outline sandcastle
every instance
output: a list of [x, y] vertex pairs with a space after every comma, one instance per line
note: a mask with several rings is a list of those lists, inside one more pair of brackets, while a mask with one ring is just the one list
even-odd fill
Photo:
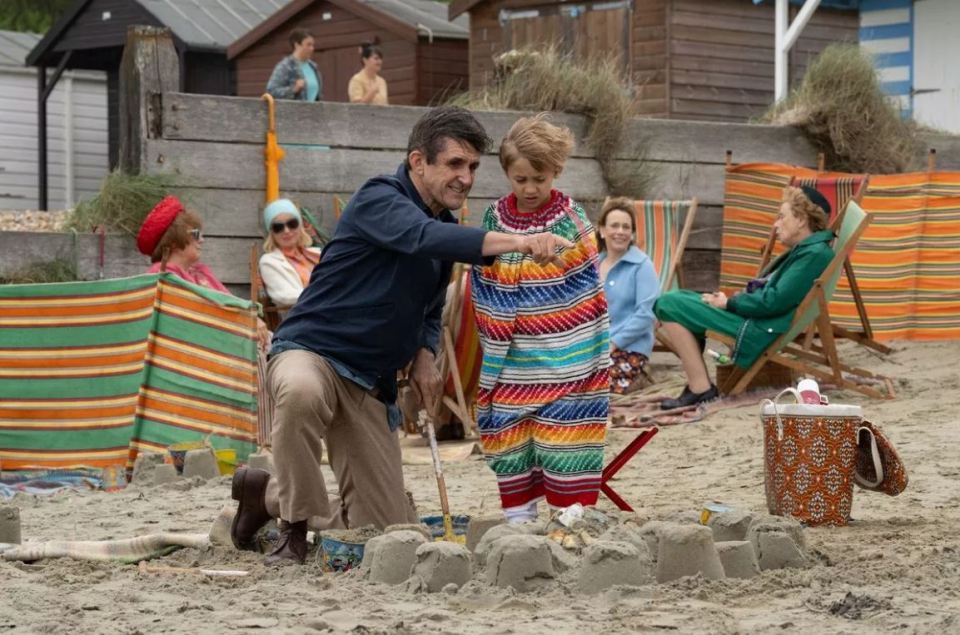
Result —
[[514, 589], [518, 593], [532, 592], [558, 585], [588, 596], [614, 587], [665, 584], [687, 576], [699, 576], [705, 579], [751, 578], [771, 569], [809, 566], [802, 526], [795, 520], [748, 512], [733, 511], [712, 515], [708, 527], [692, 521], [690, 515], [676, 515], [669, 521], [652, 520], [642, 524], [634, 517], [611, 515], [589, 508], [581, 516], [565, 523], [555, 517], [545, 522], [530, 522], [519, 525], [495, 524], [487, 517], [468, 534], [471, 549], [458, 543], [430, 541], [427, 534], [418, 525], [399, 525], [367, 541], [359, 572], [370, 582], [405, 586], [410, 592], [455, 593], [467, 583]]

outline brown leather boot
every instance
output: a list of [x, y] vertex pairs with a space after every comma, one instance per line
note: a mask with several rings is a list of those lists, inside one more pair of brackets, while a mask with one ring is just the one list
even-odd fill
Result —
[[238, 509], [231, 526], [231, 540], [238, 550], [260, 551], [259, 544], [256, 538], [257, 531], [272, 518], [265, 508], [264, 499], [270, 475], [267, 471], [255, 468], [241, 467], [235, 472], [232, 482], [232, 499], [239, 501]]
[[276, 548], [264, 559], [267, 565], [285, 564], [291, 562], [303, 564], [307, 554], [307, 520], [290, 523], [281, 519], [279, 526], [279, 536]]

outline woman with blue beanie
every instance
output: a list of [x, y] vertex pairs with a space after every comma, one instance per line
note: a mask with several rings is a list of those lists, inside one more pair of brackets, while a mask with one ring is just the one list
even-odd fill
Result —
[[312, 240], [305, 230], [301, 213], [297, 205], [288, 199], [277, 199], [268, 204], [263, 212], [263, 218], [268, 234], [264, 244], [264, 253], [259, 260], [259, 270], [266, 292], [275, 305], [282, 308], [289, 308], [295, 303], [308, 282], [314, 266], [319, 262], [321, 250], [311, 247]]

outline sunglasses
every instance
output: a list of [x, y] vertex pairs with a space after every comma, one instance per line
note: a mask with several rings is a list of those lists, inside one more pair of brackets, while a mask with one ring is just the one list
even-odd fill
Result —
[[203, 239], [203, 234], [201, 229], [192, 229], [188, 232], [191, 238], [198, 242]]
[[275, 222], [271, 224], [271, 228], [272, 232], [278, 234], [283, 232], [285, 228], [291, 230], [296, 230], [300, 226], [300, 222], [297, 218], [292, 218], [284, 222]]

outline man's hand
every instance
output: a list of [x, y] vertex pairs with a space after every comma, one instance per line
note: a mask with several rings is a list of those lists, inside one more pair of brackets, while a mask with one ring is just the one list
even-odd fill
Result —
[[562, 267], [563, 261], [557, 250], [573, 248], [574, 244], [568, 240], [550, 233], [540, 233], [523, 236], [521, 240], [520, 252], [531, 256], [538, 265], [554, 264]]
[[421, 348], [417, 353], [412, 364], [409, 377], [409, 384], [419, 399], [422, 408], [426, 409], [429, 416], [433, 417], [437, 415], [442, 389], [442, 379], [438, 370], [434, 354], [429, 349]]
[[305, 85], [305, 79], [297, 79], [294, 84], [294, 93], [299, 94], [303, 89]]

